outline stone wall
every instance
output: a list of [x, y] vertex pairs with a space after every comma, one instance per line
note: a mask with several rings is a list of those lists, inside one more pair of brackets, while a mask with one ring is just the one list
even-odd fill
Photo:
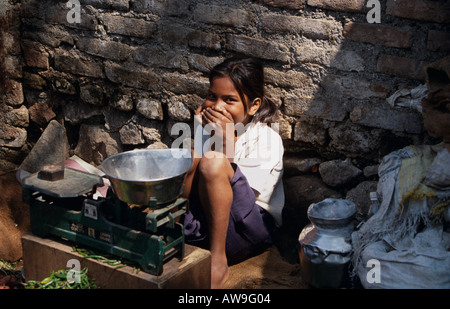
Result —
[[[180, 132], [170, 133], [175, 122], [193, 123], [193, 112], [202, 102], [208, 87], [207, 72], [225, 57], [238, 54], [257, 57], [265, 61], [268, 90], [277, 101], [282, 112], [279, 123], [286, 150], [285, 163], [285, 184], [287, 195], [286, 220], [293, 228], [286, 232], [295, 235], [304, 224], [304, 208], [311, 203], [330, 196], [345, 197], [357, 201], [362, 217], [368, 206], [368, 192], [375, 189], [377, 177], [377, 164], [385, 154], [407, 145], [436, 142], [424, 131], [420, 112], [413, 108], [389, 105], [386, 100], [398, 90], [414, 88], [424, 83], [424, 66], [448, 54], [450, 49], [449, 2], [445, 0], [380, 0], [366, 8], [366, 0], [215, 0], [115, 0], [80, 0], [80, 6], [66, 5], [78, 1], [37, 0], [0, 0], [0, 17], [2, 23], [0, 53], [2, 60], [1, 73], [0, 166], [2, 170], [17, 168], [37, 141], [51, 120], [56, 120], [65, 127], [70, 152], [95, 165], [114, 153], [136, 148], [155, 147], [169, 147]], [[380, 23], [368, 23], [370, 19], [378, 16]]]
[[6, 0], [1, 0], [0, 3], [0, 102], [0, 171], [12, 169], [19, 163], [27, 149], [23, 149], [27, 139], [27, 128], [29, 124], [28, 110], [24, 100], [22, 80], [22, 55], [20, 44], [20, 6], [12, 4]]

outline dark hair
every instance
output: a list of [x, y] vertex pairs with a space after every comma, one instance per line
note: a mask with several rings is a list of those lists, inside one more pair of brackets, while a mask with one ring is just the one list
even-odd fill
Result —
[[[254, 58], [239, 58], [235, 57], [227, 59], [223, 62], [217, 65], [211, 70], [209, 78], [210, 84], [215, 78], [222, 77], [229, 77], [240, 96], [241, 99], [244, 104], [245, 111], [247, 111], [250, 104], [257, 98], [261, 98], [261, 105], [251, 120], [255, 122], [272, 123], [277, 120], [277, 115], [278, 107], [273, 101], [265, 92], [264, 68], [262, 62]], [[248, 102], [244, 99], [246, 94]]]

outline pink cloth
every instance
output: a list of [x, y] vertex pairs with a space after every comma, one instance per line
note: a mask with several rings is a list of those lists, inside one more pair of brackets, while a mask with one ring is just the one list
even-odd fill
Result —
[[[69, 159], [65, 161], [64, 160], [63, 165], [66, 167], [81, 171], [89, 173], [86, 169], [77, 162], [73, 160]], [[106, 183], [104, 186], [98, 187], [97, 186], [97, 191], [104, 197], [106, 197], [108, 188], [109, 187]]]

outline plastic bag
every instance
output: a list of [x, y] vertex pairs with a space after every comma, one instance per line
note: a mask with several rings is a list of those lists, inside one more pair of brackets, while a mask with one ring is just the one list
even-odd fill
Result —
[[[443, 225], [436, 210], [443, 210], [447, 207], [450, 200], [448, 195], [449, 191], [427, 187], [422, 178], [424, 174], [428, 176], [437, 156], [443, 149], [442, 145], [428, 146], [407, 146], [384, 157], [379, 167], [379, 180], [377, 194], [381, 201], [378, 211], [363, 224], [360, 228], [352, 234], [353, 258], [353, 273], [358, 276], [364, 288], [450, 288], [450, 234], [444, 230]], [[407, 160], [421, 164], [429, 164], [429, 166], [416, 166], [417, 171], [407, 175], [417, 175], [417, 179], [408, 179], [408, 187], [401, 183], [402, 176], [401, 168], [406, 165], [409, 170], [415, 165], [402, 164]], [[441, 168], [446, 168], [450, 167], [450, 161], [446, 161]], [[406, 194], [409, 187], [416, 194], [410, 195]], [[419, 198], [421, 192], [427, 192], [426, 196]], [[372, 277], [374, 273], [379, 275], [378, 278]], [[420, 187], [414, 187], [415, 180]]]

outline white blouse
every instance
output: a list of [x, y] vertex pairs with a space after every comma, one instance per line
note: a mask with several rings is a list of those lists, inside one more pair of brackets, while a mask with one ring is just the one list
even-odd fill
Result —
[[[245, 130], [238, 138], [234, 146], [234, 161], [246, 177], [255, 194], [257, 204], [271, 214], [278, 226], [282, 226], [282, 212], [285, 200], [282, 178], [283, 172], [283, 159], [284, 149], [281, 137], [277, 132], [266, 124], [258, 122], [249, 124], [243, 129]], [[210, 149], [210, 145], [214, 142], [214, 137], [211, 137], [202, 126], [198, 125], [194, 141], [194, 149], [200, 154], [206, 153]]]

